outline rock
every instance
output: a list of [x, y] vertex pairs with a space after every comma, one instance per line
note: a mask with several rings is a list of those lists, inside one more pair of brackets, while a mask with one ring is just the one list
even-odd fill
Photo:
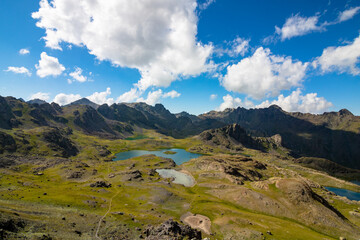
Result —
[[157, 173], [155, 169], [150, 169], [148, 173], [149, 176], [155, 176]]
[[53, 128], [49, 130], [43, 133], [43, 134], [45, 141], [49, 143], [52, 150], [56, 151], [60, 151], [63, 157], [69, 157], [77, 155], [79, 151], [73, 142], [68, 138], [67, 138], [65, 133], [57, 128]]
[[70, 173], [70, 175], [68, 177], [68, 179], [77, 179], [81, 178], [84, 174], [84, 172], [82, 171], [77, 171]]
[[6, 231], [10, 232], [14, 232], [15, 233], [19, 231], [19, 230], [24, 228], [26, 224], [25, 223], [23, 220], [5, 219], [0, 219], [0, 229]]
[[180, 224], [177, 222], [170, 219], [158, 226], [154, 227], [155, 226], [150, 226], [145, 230], [146, 238], [148, 240], [176, 240], [187, 239], [200, 240], [202, 239], [200, 231], [193, 229], [189, 226]]
[[11, 152], [15, 152], [17, 148], [16, 143], [13, 137], [10, 135], [3, 132], [0, 132], [0, 154], [4, 153], [6, 151]]
[[89, 187], [96, 187], [105, 188], [103, 187], [107, 188], [111, 187], [111, 183], [107, 183], [104, 181], [98, 181], [89, 185], [91, 186]]
[[138, 170], [133, 171], [127, 172], [123, 179], [126, 181], [141, 180], [139, 181], [143, 180], [142, 175], [142, 173]]

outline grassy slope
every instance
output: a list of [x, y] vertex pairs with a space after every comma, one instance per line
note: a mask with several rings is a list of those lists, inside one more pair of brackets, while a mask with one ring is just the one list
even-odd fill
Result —
[[[174, 139], [149, 130], [141, 133], [149, 138], [132, 140], [106, 140], [76, 132], [70, 137], [80, 147], [80, 154], [67, 162], [53, 166], [42, 171], [43, 175], [34, 175], [34, 168], [38, 167], [30, 163], [5, 169], [0, 169], [0, 212], [7, 216], [15, 213], [31, 222], [22, 234], [29, 236], [39, 235], [39, 231], [63, 239], [89, 239], [93, 237], [99, 220], [108, 209], [110, 199], [116, 194], [112, 202], [111, 212], [123, 212], [123, 215], [110, 214], [105, 218], [106, 222], [101, 225], [100, 236], [105, 236], [116, 229], [127, 231], [128, 239], [136, 239], [141, 232], [135, 230], [136, 226], [142, 229], [148, 224], [158, 224], [170, 218], [179, 220], [181, 215], [188, 211], [208, 216], [212, 222], [212, 231], [217, 239], [226, 239], [232, 235], [237, 238], [256, 239], [260, 237], [260, 232], [266, 235], [266, 239], [336, 239], [340, 236], [337, 228], [333, 232], [316, 230], [292, 219], [267, 214], [248, 209], [233, 202], [210, 194], [211, 188], [201, 185], [200, 172], [191, 171], [192, 160], [180, 167], [190, 171], [198, 182], [194, 187], [188, 188], [165, 181], [157, 176], [149, 176], [148, 171], [153, 168], [169, 167], [168, 163], [161, 163], [162, 159], [141, 157], [120, 162], [107, 162], [116, 152], [137, 149], [154, 150], [164, 148], [177, 148], [190, 149], [207, 154], [226, 152], [225, 150], [202, 145], [196, 138]], [[278, 167], [271, 167], [265, 174], [273, 176], [290, 177], [293, 172], [323, 185], [360, 191], [358, 186], [329, 176], [320, 172], [295, 165], [268, 154], [264, 154], [257, 151], [247, 149], [243, 154], [249, 155], [258, 160]], [[336, 197], [327, 195], [323, 189], [314, 190], [329, 199], [334, 206], [354, 224], [360, 225], [359, 218], [352, 216], [348, 212], [360, 207], [358, 203], [346, 201]], [[51, 156], [53, 152], [36, 135], [36, 130], [27, 131], [34, 144], [40, 146], [31, 151], [30, 155], [42, 154]], [[124, 181], [123, 173], [138, 169], [142, 172], [144, 181]], [[113, 187], [104, 189], [89, 187], [95, 180], [104, 180], [111, 183]], [[98, 155], [96, 146], [105, 146], [112, 152], [111, 156], [103, 157]], [[68, 179], [68, 175], [75, 171], [85, 171], [81, 179]], [[268, 194], [278, 198], [277, 188], [273, 187]], [[208, 185], [223, 183], [223, 181], [207, 179]], [[79, 162], [86, 162], [90, 167], [79, 167]], [[343, 233], [348, 239], [352, 239], [351, 233]], [[110, 179], [110, 173], [120, 173]], [[132, 170], [127, 169], [132, 164], [136, 164]], [[252, 188], [251, 184], [246, 182], [245, 187]], [[82, 231], [81, 237], [73, 231]], [[268, 230], [272, 232], [272, 236], [265, 234]]]

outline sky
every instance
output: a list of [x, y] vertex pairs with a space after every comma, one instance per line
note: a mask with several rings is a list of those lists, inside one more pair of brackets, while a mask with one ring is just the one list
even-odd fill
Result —
[[275, 104], [287, 111], [321, 114], [325, 111], [338, 111], [345, 108], [360, 116], [360, 70], [359, 66], [360, 50], [360, 0], [350, 0], [271, 0], [197, 0], [51, 0], [2, 0], [0, 4], [0, 95], [21, 98], [28, 100], [37, 98], [64, 105], [84, 97], [98, 104], [111, 104], [123, 102], [145, 102], [151, 105], [161, 103], [173, 113], [184, 111], [194, 114], [199, 114], [214, 110], [222, 111], [229, 107], [262, 108]]

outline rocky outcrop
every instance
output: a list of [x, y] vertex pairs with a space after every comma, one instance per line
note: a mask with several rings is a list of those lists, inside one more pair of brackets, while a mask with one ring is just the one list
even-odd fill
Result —
[[184, 239], [201, 240], [201, 236], [202, 236], [200, 231], [193, 229], [189, 226], [180, 224], [177, 222], [171, 219], [170, 219], [160, 225], [155, 227], [153, 226], [148, 227], [145, 231], [146, 238], [144, 239], [151, 240], [180, 240]]
[[60, 130], [57, 128], [52, 128], [43, 133], [44, 139], [45, 141], [49, 143], [49, 146], [52, 150], [61, 152], [62, 157], [69, 157], [77, 155], [79, 151], [73, 142], [67, 137], [65, 132]]
[[104, 181], [98, 181], [89, 185], [91, 186], [90, 187], [106, 188], [108, 188], [112, 186], [113, 185]]
[[267, 169], [266, 165], [251, 158], [234, 155], [235, 156], [227, 155], [218, 155], [216, 156], [205, 156], [198, 158], [195, 162], [198, 169], [202, 169], [206, 172], [211, 171], [216, 171], [216, 176], [212, 176], [215, 177], [223, 178], [227, 179], [233, 183], [241, 185], [246, 181], [257, 181], [263, 178], [263, 176], [259, 171]]
[[238, 124], [232, 124], [221, 128], [208, 130], [200, 134], [200, 138], [204, 141], [218, 146], [222, 146], [228, 149], [236, 150], [240, 150], [244, 147], [256, 149], [262, 149], [262, 145], [255, 139], [248, 135], [244, 129]]
[[0, 132], [0, 154], [4, 153], [6, 151], [11, 152], [15, 152], [17, 148], [16, 143], [13, 137], [10, 135], [3, 132]]
[[11, 129], [14, 125], [15, 121], [15, 117], [13, 113], [12, 112], [11, 108], [7, 102], [6, 99], [0, 96], [0, 128], [7, 129]]

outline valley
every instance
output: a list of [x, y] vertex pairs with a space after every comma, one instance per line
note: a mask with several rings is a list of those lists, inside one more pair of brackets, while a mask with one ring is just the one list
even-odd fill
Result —
[[[271, 128], [272, 117], [268, 122], [261, 118], [262, 123], [255, 132], [256, 118], [251, 116], [248, 120], [222, 120], [211, 112], [212, 118], [176, 116], [162, 106], [130, 105], [122, 104], [95, 106], [76, 104], [61, 107], [55, 104], [32, 104], [10, 97], [1, 99], [0, 126], [0, 236], [4, 239], [226, 239], [340, 239], [357, 239], [360, 234], [360, 202], [335, 195], [324, 187], [331, 187], [360, 192], [360, 186], [348, 181], [360, 179], [360, 171], [352, 166], [358, 166], [360, 159], [355, 157], [341, 166], [342, 160], [335, 155], [329, 161], [321, 157], [323, 153], [313, 154], [304, 141], [294, 137], [297, 130], [292, 127], [306, 117], [297, 118], [292, 122], [294, 115], [275, 108], [257, 110], [262, 114], [285, 117], [288, 121], [281, 130]], [[320, 140], [330, 132], [337, 141], [346, 141], [339, 138], [336, 131], [341, 131], [341, 136], [347, 136], [355, 142], [347, 150], [355, 148], [359, 135], [355, 126], [359, 120], [357, 116], [343, 118], [340, 113], [338, 121], [346, 123], [324, 127], [320, 120], [306, 120], [306, 127], [312, 125], [318, 146], [325, 149], [328, 145]], [[160, 177], [159, 169], [175, 170], [191, 177], [195, 183], [187, 186], [175, 183], [172, 177]], [[119, 154], [135, 150], [150, 151], [137, 156], [133, 155], [114, 161]], [[180, 162], [171, 160], [183, 151], [194, 156]], [[345, 158], [357, 155], [356, 151], [345, 154]], [[161, 156], [153, 155], [151, 151], [162, 152]], [[218, 114], [237, 111], [233, 109]], [[337, 150], [328, 148], [328, 153]], [[352, 127], [344, 129], [345, 124]], [[312, 116], [317, 119], [322, 116]]]

